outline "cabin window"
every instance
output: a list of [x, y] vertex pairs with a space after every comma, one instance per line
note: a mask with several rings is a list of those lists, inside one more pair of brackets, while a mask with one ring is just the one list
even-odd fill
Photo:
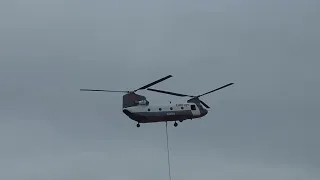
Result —
[[196, 106], [195, 105], [191, 105], [191, 110], [196, 110]]
[[184, 109], [182, 106], [181, 109]]
[[147, 110], [150, 111], [150, 109]]
[[170, 110], [173, 110], [172, 106], [171, 108], [170, 106]]
[[163, 108], [159, 108], [159, 111], [163, 110], [161, 109]]

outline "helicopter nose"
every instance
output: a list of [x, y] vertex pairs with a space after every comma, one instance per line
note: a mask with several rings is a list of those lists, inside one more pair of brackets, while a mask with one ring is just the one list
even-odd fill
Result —
[[208, 112], [208, 110], [204, 109], [203, 108], [202, 116], [205, 116]]

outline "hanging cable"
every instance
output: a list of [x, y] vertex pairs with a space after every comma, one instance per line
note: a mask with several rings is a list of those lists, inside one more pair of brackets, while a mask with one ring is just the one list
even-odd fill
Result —
[[166, 131], [167, 145], [167, 154], [168, 168], [169, 176], [169, 180], [171, 180], [171, 173], [170, 158], [169, 143], [168, 133], [167, 124], [167, 120], [166, 122]]

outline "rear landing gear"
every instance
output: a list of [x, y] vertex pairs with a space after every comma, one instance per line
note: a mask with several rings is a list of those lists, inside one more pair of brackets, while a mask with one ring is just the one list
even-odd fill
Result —
[[138, 129], [140, 126], [139, 122], [136, 126], [137, 126]]
[[175, 121], [174, 126], [177, 127], [178, 125], [177, 121], [176, 123]]

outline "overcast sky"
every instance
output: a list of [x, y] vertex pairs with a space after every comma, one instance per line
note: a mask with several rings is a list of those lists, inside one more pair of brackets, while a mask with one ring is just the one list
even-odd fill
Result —
[[[0, 179], [13, 180], [68, 180], [72, 179], [83, 180], [91, 179], [98, 180], [112, 179], [125, 180], [163, 180], [168, 178], [165, 129], [164, 123], [143, 124], [137, 129], [136, 124], [121, 112], [122, 94], [80, 92], [79, 88], [98, 88], [124, 90], [135, 89], [169, 74], [175, 76], [153, 87], [156, 88], [197, 95], [231, 82], [235, 85], [201, 98], [211, 107], [208, 115], [199, 120], [182, 122], [175, 128], [171, 122], [168, 127], [170, 138], [172, 180], [205, 179], [236, 180], [316, 180], [320, 179], [320, 120], [319, 116], [320, 68], [320, 2], [316, 0], [164, 0], [107, 0], [80, 1], [70, 0], [0, 0]], [[183, 102], [187, 99], [144, 91], [138, 92], [147, 96], [151, 103]]]

